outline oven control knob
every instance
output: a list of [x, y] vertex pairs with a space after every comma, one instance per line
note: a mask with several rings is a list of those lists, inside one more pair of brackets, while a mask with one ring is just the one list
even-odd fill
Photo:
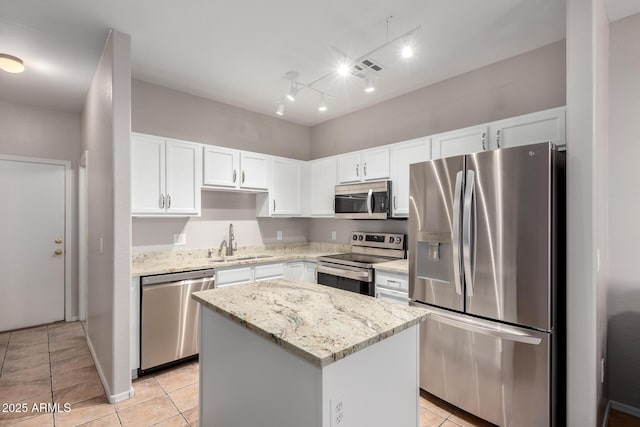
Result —
[[358, 238], [359, 241], [362, 241], [363, 240], [363, 236], [361, 235], [359, 235]]
[[395, 239], [396, 243], [397, 244], [401, 244], [402, 240], [402, 237], [398, 237]]
[[358, 236], [357, 235], [353, 235], [352, 240], [357, 240], [358, 238]]
[[390, 237], [389, 240], [390, 243], [394, 243], [394, 237]]

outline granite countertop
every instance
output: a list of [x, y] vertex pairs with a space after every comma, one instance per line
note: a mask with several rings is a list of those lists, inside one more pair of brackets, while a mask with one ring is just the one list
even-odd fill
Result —
[[[350, 245], [312, 244], [304, 243], [300, 244], [288, 244], [241, 248], [234, 256], [226, 257], [214, 256], [209, 258], [207, 249], [197, 249], [188, 251], [172, 252], [151, 252], [135, 255], [132, 260], [131, 271], [131, 276], [140, 276], [171, 273], [210, 268], [218, 269], [242, 265], [252, 265], [261, 263], [282, 262], [298, 260], [316, 261], [319, 256], [350, 252]], [[260, 258], [238, 259], [246, 257], [258, 257]]]
[[427, 310], [383, 301], [366, 296], [321, 285], [286, 279], [276, 279], [257, 283], [198, 292], [192, 294], [192, 298], [211, 309], [321, 367], [325, 366], [400, 332], [416, 324], [427, 316]]
[[374, 264], [374, 269], [379, 270], [386, 271], [395, 273], [408, 274], [408, 261], [409, 260], [405, 259], [390, 261], [382, 263]]

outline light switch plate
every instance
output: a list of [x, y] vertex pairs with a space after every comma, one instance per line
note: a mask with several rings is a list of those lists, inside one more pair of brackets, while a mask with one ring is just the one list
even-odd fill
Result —
[[283, 235], [282, 231], [277, 231], [277, 240], [280, 241], [283, 239]]
[[185, 233], [182, 233], [178, 234], [174, 234], [173, 237], [174, 245], [185, 245], [186, 243], [186, 235]]
[[336, 231], [333, 231], [331, 232], [332, 240], [336, 240], [337, 239], [337, 235]]

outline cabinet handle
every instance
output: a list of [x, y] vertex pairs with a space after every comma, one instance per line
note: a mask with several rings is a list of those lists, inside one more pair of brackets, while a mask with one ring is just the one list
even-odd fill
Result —
[[242, 171], [242, 176], [241, 183], [244, 184], [245, 180], [245, 173], [246, 172]]
[[356, 176], [359, 177], [359, 164], [356, 164]]
[[165, 208], [165, 195], [163, 194], [161, 194], [160, 208]]
[[167, 194], [167, 208], [168, 210], [171, 206], [171, 198], [169, 194]]
[[275, 213], [276, 209], [276, 201], [274, 198], [273, 203], [273, 210]]
[[396, 280], [389, 280], [388, 278], [387, 283], [389, 285], [395, 284], [397, 288], [401, 286], [401, 282]]
[[62, 243], [62, 239], [58, 238], [53, 241], [57, 244], [61, 244]]
[[233, 173], [233, 183], [235, 183], [237, 178], [237, 172], [234, 168]]
[[54, 252], [55, 255], [61, 255], [63, 253], [62, 249], [56, 249]]
[[497, 130], [497, 137], [496, 135], [497, 147], [500, 148], [501, 148], [500, 141], [501, 134], [501, 130]]
[[363, 169], [364, 173], [365, 178], [367, 175], [367, 164], [365, 161]]
[[485, 150], [486, 150], [486, 132], [483, 132], [482, 135], [482, 149]]
[[397, 209], [397, 198], [394, 194], [393, 201], [393, 205], [394, 209]]

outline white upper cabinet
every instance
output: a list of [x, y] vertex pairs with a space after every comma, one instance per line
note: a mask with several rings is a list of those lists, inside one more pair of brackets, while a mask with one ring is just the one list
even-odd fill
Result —
[[435, 159], [461, 155], [483, 151], [487, 150], [489, 145], [488, 125], [480, 125], [436, 135], [432, 137], [432, 158]]
[[403, 142], [391, 146], [391, 159], [392, 197], [392, 217], [408, 217], [409, 209], [409, 188], [410, 184], [409, 173], [409, 164], [430, 160], [431, 146], [431, 139], [426, 137], [416, 139]]
[[390, 172], [389, 145], [377, 148], [338, 155], [338, 179], [339, 183], [346, 183], [385, 179], [390, 178]]
[[204, 189], [213, 190], [233, 190], [264, 191], [268, 189], [268, 156], [263, 154], [248, 152], [228, 148], [213, 146], [204, 146], [203, 150], [204, 162], [204, 169], [202, 181]]
[[491, 149], [510, 147], [545, 142], [551, 142], [559, 146], [566, 146], [566, 140], [565, 107], [557, 108], [511, 118], [494, 122], [490, 124], [491, 143]]
[[203, 153], [204, 161], [203, 184], [205, 186], [236, 188], [238, 185], [240, 158], [240, 151], [221, 147], [205, 145]]
[[334, 157], [320, 159], [309, 162], [309, 192], [310, 216], [333, 216], [335, 213], [334, 207], [335, 195], [335, 186], [337, 182], [337, 175], [338, 159]]
[[256, 197], [256, 204], [257, 216], [261, 217], [280, 216], [301, 216], [303, 213], [302, 195], [304, 162], [296, 160], [278, 157], [271, 157], [269, 166], [271, 178], [268, 193], [259, 193]]
[[166, 139], [146, 135], [132, 134], [132, 214], [138, 216], [188, 216], [200, 214], [200, 194], [202, 175], [201, 147], [199, 144]]

